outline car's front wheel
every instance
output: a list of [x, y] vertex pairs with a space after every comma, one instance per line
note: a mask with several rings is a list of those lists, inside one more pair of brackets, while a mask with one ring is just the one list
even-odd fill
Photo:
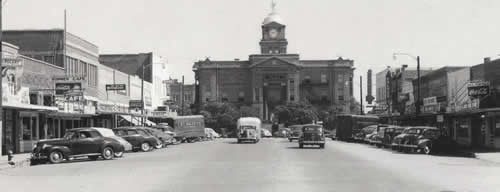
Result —
[[50, 163], [51, 163], [55, 164], [60, 163], [64, 160], [64, 156], [63, 156], [62, 152], [61, 152], [57, 150], [53, 151], [49, 154], [49, 159]]
[[155, 149], [160, 149], [164, 146], [163, 145], [162, 143], [158, 143], [155, 145]]
[[114, 153], [114, 157], [120, 158], [123, 157], [124, 152], [122, 151], [120, 152], [116, 152]]
[[104, 160], [110, 160], [114, 158], [114, 150], [110, 147], [105, 147], [102, 152], [102, 156]]
[[428, 143], [428, 144], [425, 145], [422, 150], [424, 154], [427, 154], [428, 155], [432, 153], [432, 145]]
[[141, 150], [144, 152], [150, 151], [151, 149], [151, 147], [149, 143], [145, 142], [141, 144]]

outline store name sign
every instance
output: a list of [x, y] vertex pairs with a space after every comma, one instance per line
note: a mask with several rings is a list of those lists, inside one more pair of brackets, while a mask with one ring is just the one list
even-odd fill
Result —
[[106, 84], [106, 91], [111, 91], [126, 90], [126, 85], [124, 84]]
[[490, 86], [489, 82], [470, 82], [468, 86], [468, 93], [469, 97], [475, 98], [479, 98], [487, 96], [490, 94]]
[[437, 103], [437, 97], [426, 97], [428, 98], [424, 98], [423, 101], [423, 105], [426, 106], [433, 105], [437, 105], [438, 101]]

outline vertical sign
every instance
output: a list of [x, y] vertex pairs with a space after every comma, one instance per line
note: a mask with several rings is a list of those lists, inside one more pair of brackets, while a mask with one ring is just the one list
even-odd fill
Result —
[[374, 99], [373, 95], [372, 94], [372, 71], [370, 68], [367, 73], [367, 93], [366, 98], [365, 98], [368, 104], [372, 104], [372, 103]]

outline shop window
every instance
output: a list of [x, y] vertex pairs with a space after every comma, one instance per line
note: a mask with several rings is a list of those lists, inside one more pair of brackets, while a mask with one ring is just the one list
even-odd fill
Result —
[[500, 137], [500, 119], [496, 119], [495, 122], [494, 127], [495, 125], [495, 135], [496, 137]]
[[468, 119], [461, 119], [457, 120], [456, 129], [457, 127], [457, 136], [460, 137], [469, 137], [469, 124], [467, 120]]
[[44, 95], [43, 98], [43, 105], [46, 106], [53, 106], [53, 97], [50, 95]]
[[[22, 135], [23, 140], [31, 140], [32, 136], [31, 122], [31, 118], [29, 117], [23, 117], [22, 120], [22, 131], [23, 137]], [[36, 133], [36, 130], [35, 131]]]
[[37, 105], [38, 105], [38, 94], [36, 93], [31, 93], [29, 94], [30, 98], [30, 104]]

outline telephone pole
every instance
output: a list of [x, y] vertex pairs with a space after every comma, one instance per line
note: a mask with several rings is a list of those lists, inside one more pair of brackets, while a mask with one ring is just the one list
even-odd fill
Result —
[[180, 96], [181, 98], [180, 97], [181, 101], [181, 108], [180, 106], [181, 116], [185, 115], [184, 114], [184, 74], [182, 77], [181, 92]]
[[360, 115], [364, 115], [363, 104], [362, 88], [362, 81], [363, 83], [362, 79], [362, 76], [360, 76]]

